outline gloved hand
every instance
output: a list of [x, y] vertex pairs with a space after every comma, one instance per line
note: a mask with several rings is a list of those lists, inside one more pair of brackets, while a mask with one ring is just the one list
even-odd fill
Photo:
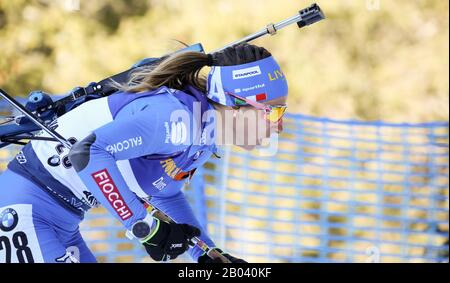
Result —
[[201, 233], [199, 229], [193, 226], [186, 224], [182, 224], [168, 223], [155, 218], [154, 229], [149, 237], [143, 240], [142, 242], [147, 252], [154, 261], [171, 260], [184, 253], [189, 247], [189, 245], [193, 245], [190, 240], [193, 236], [200, 236]]
[[[215, 259], [210, 258], [205, 252], [204, 254], [199, 257], [198, 259], [198, 263], [222, 263], [220, 259], [217, 258]], [[239, 258], [234, 257], [227, 253], [224, 253], [221, 249], [215, 248], [214, 249], [216, 250], [231, 261], [231, 263], [248, 263], [244, 260]]]

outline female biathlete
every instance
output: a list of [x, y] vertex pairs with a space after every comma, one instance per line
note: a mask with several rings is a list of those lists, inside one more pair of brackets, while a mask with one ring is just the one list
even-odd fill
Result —
[[[172, 54], [156, 66], [141, 69], [134, 73], [129, 83], [120, 87], [121, 91], [106, 97], [88, 101], [58, 118], [54, 128], [74, 146], [69, 150], [62, 145], [51, 141], [33, 140], [26, 145], [8, 165], [8, 169], [0, 176], [0, 262], [95, 262], [96, 260], [80, 234], [79, 225], [88, 209], [101, 204], [129, 230], [141, 243], [154, 261], [172, 260], [187, 251], [195, 262], [215, 262], [199, 248], [191, 245], [190, 239], [196, 235], [210, 247], [216, 247], [205, 230], [201, 228], [181, 190], [185, 181], [217, 151], [216, 145], [235, 144], [249, 150], [258, 145], [274, 131], [281, 132], [281, 119], [286, 108], [287, 82], [278, 64], [266, 49], [248, 44], [239, 44], [211, 54], [189, 51]], [[169, 216], [178, 224], [165, 222], [150, 216], [144, 205], [146, 200]], [[217, 249], [232, 262], [246, 262], [222, 251]], [[206, 66], [212, 66], [207, 78], [202, 77], [200, 70]], [[249, 122], [251, 116], [255, 117], [256, 124]]]

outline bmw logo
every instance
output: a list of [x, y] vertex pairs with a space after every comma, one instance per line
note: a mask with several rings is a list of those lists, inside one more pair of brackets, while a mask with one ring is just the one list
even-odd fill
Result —
[[18, 222], [18, 215], [16, 211], [11, 208], [7, 208], [1, 212], [0, 215], [0, 230], [5, 231], [3, 232], [8, 232], [12, 230], [17, 226]]

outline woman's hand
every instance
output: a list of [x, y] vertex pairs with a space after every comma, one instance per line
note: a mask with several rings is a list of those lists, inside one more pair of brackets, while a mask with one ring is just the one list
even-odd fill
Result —
[[[227, 253], [224, 253], [221, 249], [215, 248], [215, 250], [216, 250], [229, 260], [232, 263], [248, 263], [244, 260], [239, 258], [234, 257]], [[198, 263], [222, 263], [222, 261], [218, 258], [214, 259], [210, 258], [206, 253], [204, 254], [198, 258]]]
[[147, 252], [154, 261], [165, 261], [174, 259], [185, 252], [192, 244], [191, 239], [196, 236], [200, 236], [200, 230], [192, 225], [182, 224], [168, 223], [155, 218], [155, 228], [150, 237], [142, 242]]

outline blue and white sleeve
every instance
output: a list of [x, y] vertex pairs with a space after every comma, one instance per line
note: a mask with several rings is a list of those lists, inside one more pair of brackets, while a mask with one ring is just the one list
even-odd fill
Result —
[[80, 177], [89, 190], [111, 214], [121, 221], [126, 228], [131, 229], [131, 224], [146, 217], [146, 210], [138, 197], [130, 190], [117, 166], [116, 161], [121, 160], [126, 160], [156, 153], [166, 153], [179, 152], [188, 146], [183, 144], [176, 145], [165, 141], [165, 131], [164, 122], [170, 120], [171, 109], [166, 109], [154, 106], [150, 106], [139, 112], [113, 121], [93, 131], [89, 136], [75, 144], [69, 154], [69, 159]]

